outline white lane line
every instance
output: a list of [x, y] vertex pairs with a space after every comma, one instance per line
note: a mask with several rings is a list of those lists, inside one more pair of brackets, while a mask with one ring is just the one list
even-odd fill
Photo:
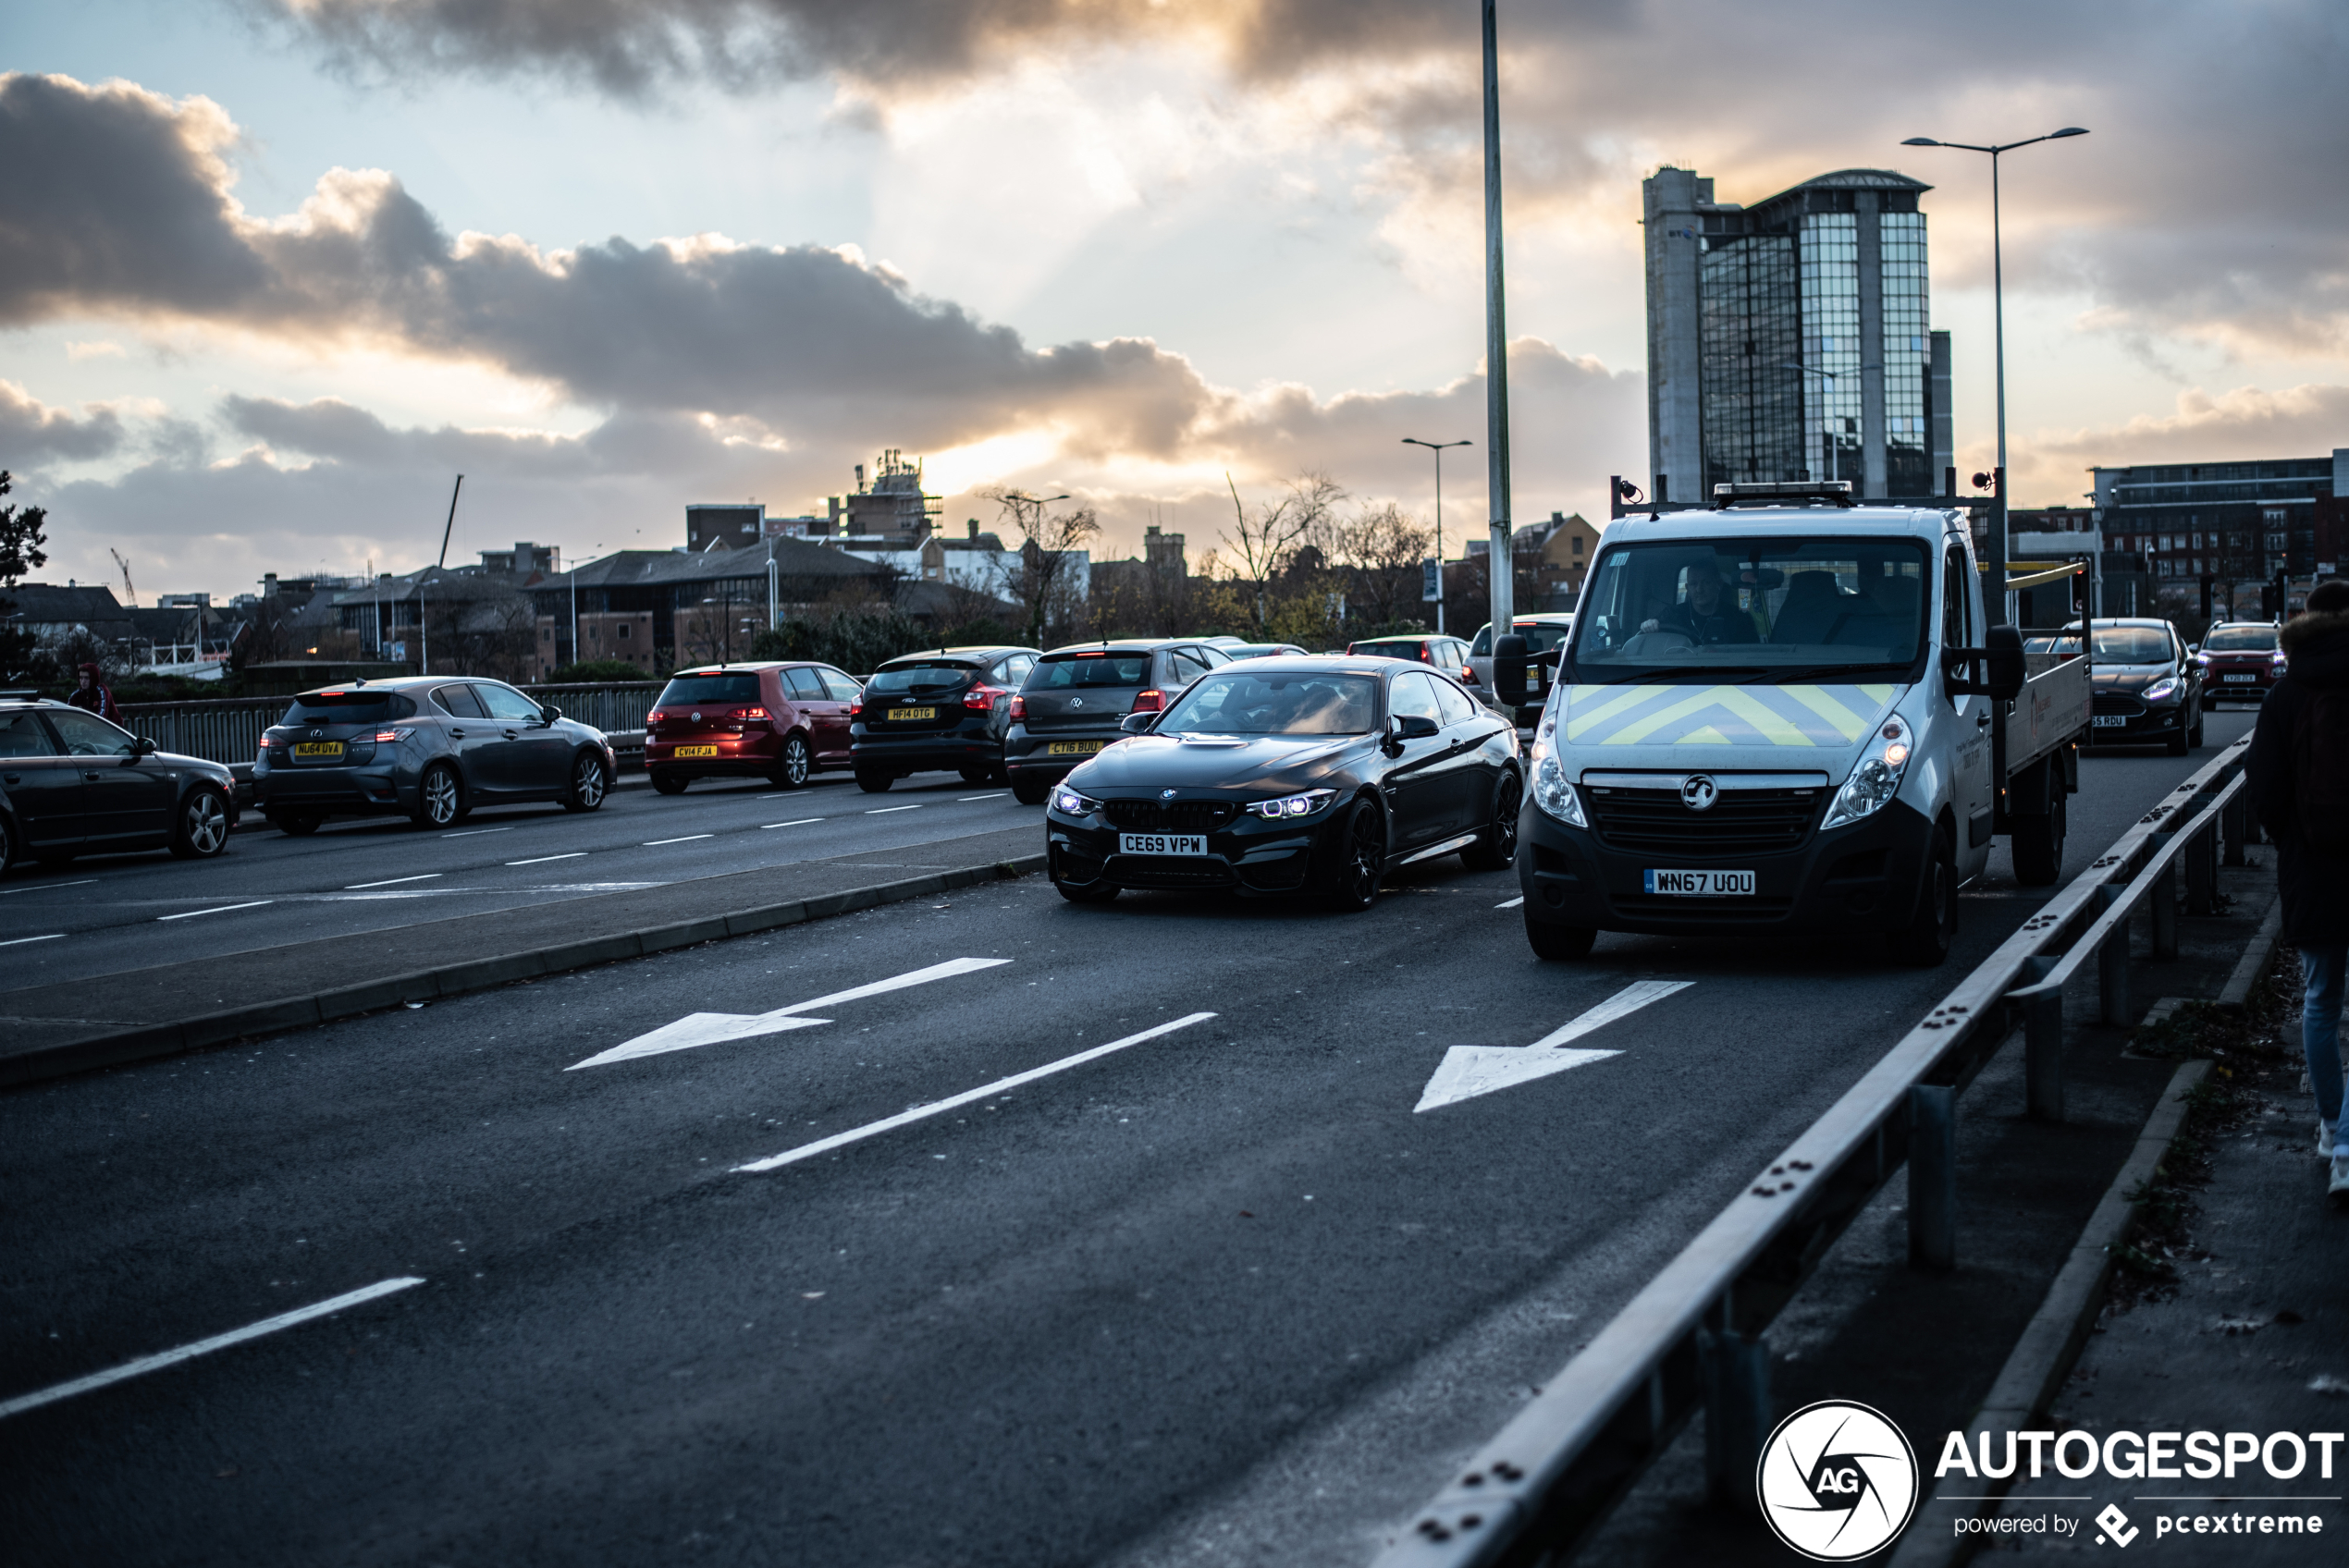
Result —
[[345, 890], [357, 890], [391, 886], [420, 880], [440, 878], [444, 874], [421, 874], [353, 885], [346, 885]]
[[264, 906], [276, 900], [256, 900], [246, 902], [156, 917], [158, 921], [165, 922]]
[[583, 858], [588, 851], [572, 851], [564, 853], [503, 863], [508, 866], [523, 866], [543, 864], [572, 858]]
[[879, 808], [867, 811], [864, 815], [883, 815], [917, 809], [923, 809], [922, 804], [916, 803], [889, 808]]
[[0, 941], [0, 948], [54, 939], [61, 939], [66, 934], [58, 933]]
[[994, 793], [958, 798], [958, 803], [1003, 798], [1007, 797], [1008, 791], [1001, 791]]
[[922, 1106], [861, 1127], [732, 1169], [738, 1172], [761, 1172], [794, 1163], [1008, 1090], [1217, 1016], [1202, 1011], [1031, 1070], [1002, 1079], [941, 1101]]
[[101, 879], [90, 878], [59, 883], [36, 884], [7, 889], [4, 892], [0, 892], [0, 896], [6, 896], [18, 893], [48, 890], [56, 888], [92, 885]]
[[512, 830], [512, 825], [502, 827], [440, 833], [437, 837], [444, 839], [509, 831]]
[[761, 830], [806, 825], [822, 821], [827, 819], [820, 817], [816, 818], [797, 819], [793, 821], [771, 824], [761, 825]]
[[646, 841], [640, 847], [658, 847], [670, 844], [707, 839], [716, 836], [710, 833], [704, 833], [658, 840]]
[[1518, 897], [1495, 905], [1494, 909], [1508, 909], [1521, 906], [1525, 900], [1523, 895]]
[[572, 1065], [568, 1071], [828, 1023], [830, 1021], [799, 1016], [818, 1009], [1007, 964], [1010, 959], [959, 958], [887, 979], [756, 1015], [696, 1012]]
[[1413, 1110], [1420, 1113], [1621, 1054], [1614, 1049], [1562, 1048], [1569, 1042], [1691, 986], [1694, 982], [1639, 981], [1525, 1047], [1450, 1047]]
[[388, 1280], [185, 1346], [144, 1357], [105, 1371], [0, 1403], [0, 1419], [183, 1362], [363, 1304], [424, 1282], [421, 1277], [402, 1277]]

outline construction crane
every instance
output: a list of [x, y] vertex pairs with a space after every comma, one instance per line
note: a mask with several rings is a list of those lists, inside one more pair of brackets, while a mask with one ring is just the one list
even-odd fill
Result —
[[109, 552], [121, 572], [126, 593], [126, 605], [130, 607], [136, 607], [136, 592], [132, 582], [130, 570], [125, 557], [110, 545]]

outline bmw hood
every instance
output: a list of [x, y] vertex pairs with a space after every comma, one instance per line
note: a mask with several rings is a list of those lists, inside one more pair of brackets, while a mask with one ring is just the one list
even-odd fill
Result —
[[1556, 734], [1569, 778], [1593, 769], [1820, 772], [1839, 780], [1856, 759], [1861, 743], [1893, 706], [1903, 687], [1888, 682], [1849, 684], [1706, 684], [1661, 682], [1567, 686], [1558, 692]]
[[1233, 790], [1248, 792], [1274, 791], [1310, 786], [1340, 769], [1347, 757], [1376, 743], [1371, 736], [1311, 737], [1187, 737], [1141, 735], [1113, 743], [1076, 768], [1068, 778], [1068, 787], [1083, 792], [1139, 789]]

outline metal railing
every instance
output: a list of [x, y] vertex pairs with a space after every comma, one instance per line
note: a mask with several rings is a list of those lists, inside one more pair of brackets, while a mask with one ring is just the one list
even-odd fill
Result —
[[[161, 750], [225, 764], [251, 763], [257, 753], [262, 732], [279, 722], [292, 699], [289, 696], [123, 704], [121, 711], [124, 727], [153, 739]], [[657, 681], [528, 685], [519, 688], [534, 698], [560, 706], [565, 716], [639, 745], [646, 716], [665, 683]]]
[[2129, 916], [2146, 905], [2156, 959], [2176, 956], [2177, 862], [2185, 858], [2189, 910], [2210, 913], [2221, 822], [2231, 865], [2254, 833], [2241, 774], [2249, 737], [2227, 748], [2146, 815], [1976, 968], [1672, 1260], [1421, 1510], [1379, 1561], [1381, 1568], [1447, 1568], [1557, 1561], [1568, 1556], [1700, 1408], [1706, 1412], [1706, 1476], [1716, 1502], [1752, 1501], [1754, 1467], [1771, 1425], [1765, 1330], [1844, 1230], [1902, 1164], [1908, 1164], [1911, 1264], [1939, 1271], [1956, 1265], [1956, 1097], [2023, 1023], [2031, 1116], [2061, 1120], [2061, 987], [2093, 954], [2099, 960], [2104, 1020], [2128, 1023]]

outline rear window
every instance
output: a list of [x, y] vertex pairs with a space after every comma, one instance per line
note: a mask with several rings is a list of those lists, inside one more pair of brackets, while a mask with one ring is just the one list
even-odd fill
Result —
[[1100, 687], [1141, 687], [1148, 684], [1150, 657], [1148, 652], [1047, 655], [1032, 672], [1024, 689], [1033, 692], [1089, 689]]
[[296, 698], [281, 722], [286, 725], [357, 725], [378, 724], [412, 716], [416, 710], [413, 701], [397, 692], [358, 690], [309, 693]]
[[866, 687], [867, 693], [911, 693], [949, 691], [961, 687], [977, 673], [978, 667], [963, 661], [926, 660], [893, 665], [876, 673]]
[[2247, 626], [2218, 629], [2210, 633], [2203, 645], [2206, 650], [2220, 652], [2272, 651], [2277, 645], [2277, 631], [2272, 626]]
[[754, 705], [760, 702], [758, 677], [754, 672], [681, 676], [671, 679], [655, 704], [656, 707], [740, 704]]
[[1562, 645], [1571, 634], [1571, 624], [1537, 623], [1530, 625], [1521, 624], [1512, 627], [1512, 632], [1524, 640], [1529, 654], [1545, 654]]
[[2092, 630], [2092, 651], [2094, 658], [2100, 663], [2145, 665], [2168, 663], [2173, 655], [2170, 634], [2160, 628], [2130, 626], [2098, 626]]
[[1423, 641], [1418, 639], [1365, 641], [1349, 644], [1348, 655], [1375, 656], [1419, 661], [1422, 658]]

